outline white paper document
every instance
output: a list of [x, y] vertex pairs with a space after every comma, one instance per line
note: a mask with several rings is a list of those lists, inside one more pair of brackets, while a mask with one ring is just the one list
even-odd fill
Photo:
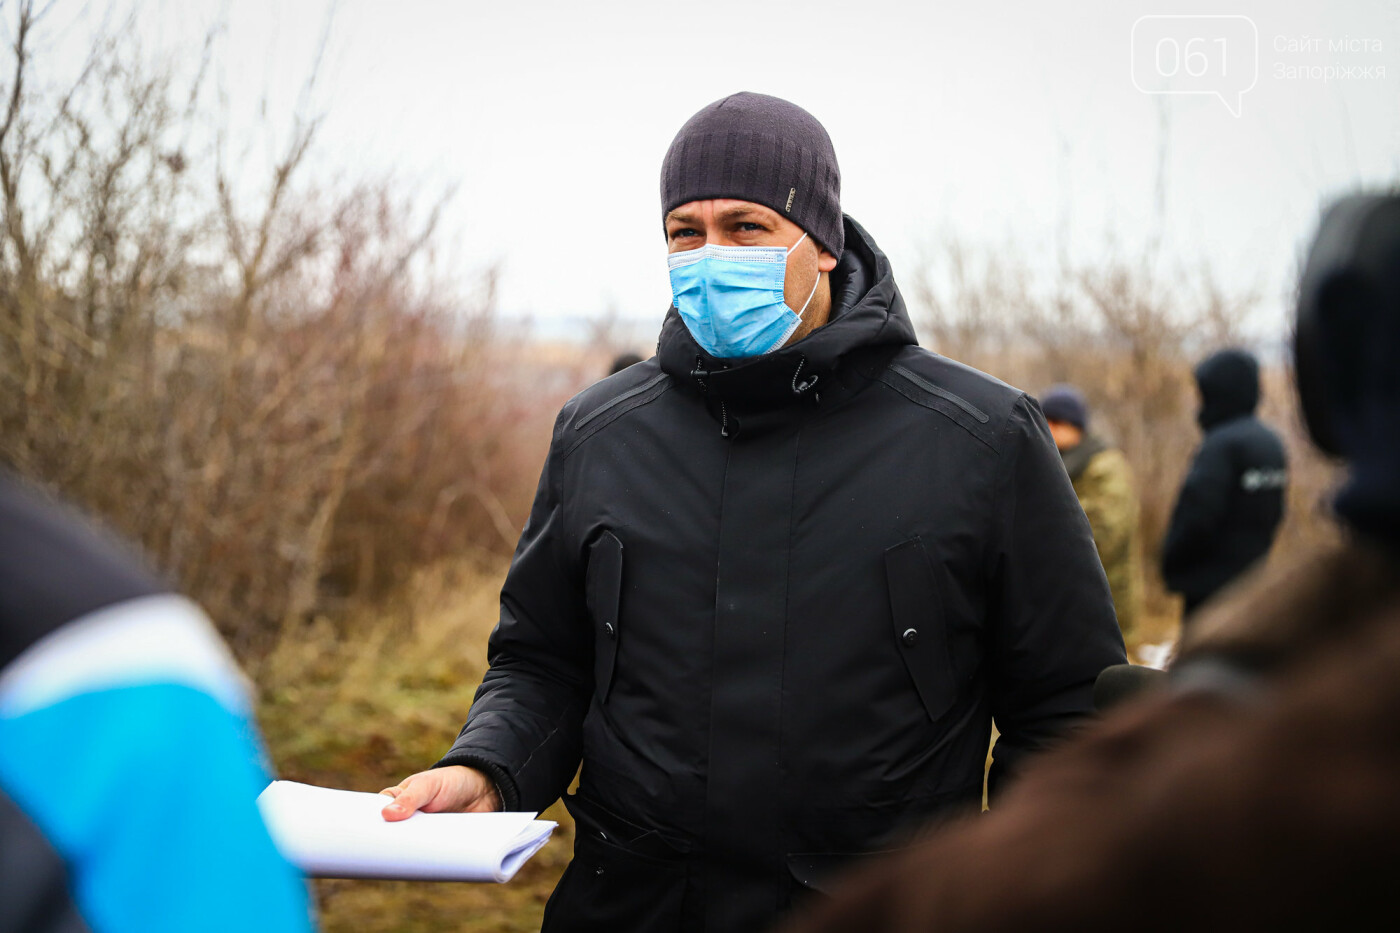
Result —
[[391, 800], [385, 795], [323, 788], [289, 781], [275, 781], [259, 795], [258, 803], [276, 845], [290, 861], [311, 877], [408, 880], [508, 882], [525, 862], [546, 843], [557, 824], [527, 812], [459, 813], [417, 813], [401, 822], [385, 822], [380, 812]]

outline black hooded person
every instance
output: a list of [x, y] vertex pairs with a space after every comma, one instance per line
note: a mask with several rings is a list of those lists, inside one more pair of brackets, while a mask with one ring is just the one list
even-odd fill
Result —
[[542, 810], [561, 796], [582, 764], [577, 793], [565, 799], [577, 822], [574, 858], [545, 909], [544, 931], [759, 931], [851, 857], [898, 844], [910, 825], [979, 808], [991, 723], [1001, 730], [991, 777], [993, 791], [1025, 758], [1091, 710], [1095, 676], [1125, 654], [1089, 528], [1036, 403], [1020, 391], [920, 348], [888, 261], [869, 233], [839, 209], [840, 174], [828, 134], [811, 114], [779, 98], [741, 92], [703, 108], [682, 127], [663, 161], [660, 206], [673, 294], [655, 356], [587, 388], [562, 408], [535, 502], [501, 595], [501, 617], [489, 643], [490, 667], [456, 743], [436, 766], [389, 789], [388, 819], [419, 810]]
[[1205, 435], [1180, 490], [1162, 549], [1162, 574], [1169, 589], [1183, 595], [1185, 616], [1189, 618], [1197, 608], [1256, 564], [1268, 553], [1283, 515], [1288, 474], [1285, 450], [1278, 436], [1255, 416], [1260, 394], [1258, 363], [1250, 353], [1239, 349], [1225, 349], [1211, 355], [1196, 368], [1195, 375], [1201, 399], [1198, 421]]

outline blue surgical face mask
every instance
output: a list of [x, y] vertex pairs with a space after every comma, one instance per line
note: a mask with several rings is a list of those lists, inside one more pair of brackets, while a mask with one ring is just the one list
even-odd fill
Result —
[[807, 236], [806, 232], [791, 248], [709, 245], [668, 255], [668, 264], [674, 303], [692, 336], [705, 351], [718, 359], [761, 356], [782, 347], [796, 330], [820, 280], [820, 273], [802, 309], [795, 313], [783, 302], [787, 258]]

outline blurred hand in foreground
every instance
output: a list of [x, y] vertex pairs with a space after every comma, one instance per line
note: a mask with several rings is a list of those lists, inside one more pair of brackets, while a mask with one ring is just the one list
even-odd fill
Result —
[[399, 821], [407, 818], [417, 811], [430, 812], [492, 812], [502, 809], [501, 798], [492, 781], [481, 771], [463, 766], [450, 766], [412, 774], [395, 786], [384, 789], [380, 793], [393, 798], [393, 802], [384, 807], [382, 814], [386, 821]]

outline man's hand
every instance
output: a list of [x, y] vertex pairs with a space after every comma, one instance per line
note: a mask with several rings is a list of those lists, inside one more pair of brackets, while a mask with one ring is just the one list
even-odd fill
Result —
[[492, 781], [479, 770], [463, 766], [450, 766], [417, 773], [406, 778], [396, 786], [384, 789], [380, 793], [395, 799], [381, 811], [385, 821], [398, 821], [406, 819], [419, 809], [425, 812], [492, 812], [502, 809], [501, 798]]

